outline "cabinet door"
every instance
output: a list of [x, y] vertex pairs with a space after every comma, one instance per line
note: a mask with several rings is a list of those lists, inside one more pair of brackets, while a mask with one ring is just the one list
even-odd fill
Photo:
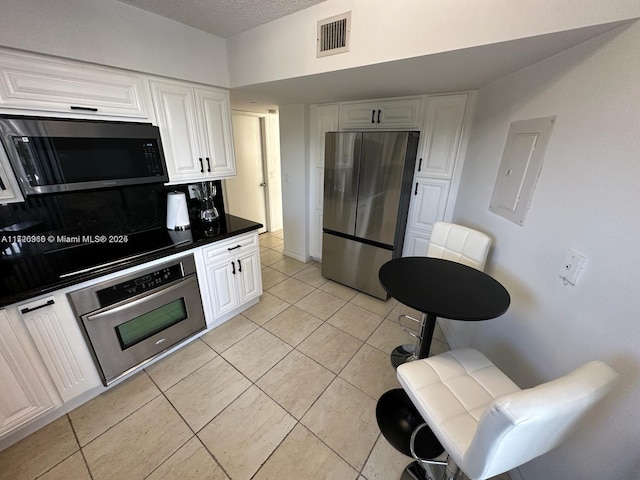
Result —
[[427, 179], [417, 178], [414, 182], [407, 226], [408, 232], [416, 229], [425, 232], [430, 232], [435, 222], [445, 219], [444, 217], [450, 182], [436, 179]]
[[0, 437], [17, 429], [28, 422], [45, 414], [54, 409], [60, 403], [56, 397], [44, 370], [42, 363], [27, 338], [28, 334], [18, 322], [10, 318], [5, 310], [0, 310], [0, 386]]
[[378, 124], [378, 128], [405, 129], [410, 130], [419, 130], [420, 128], [422, 113], [422, 98], [419, 97], [398, 100], [382, 101], [378, 103], [379, 116], [376, 112], [376, 119]]
[[310, 147], [311, 167], [324, 168], [324, 156], [325, 136], [327, 132], [338, 131], [339, 123], [339, 106], [336, 104], [330, 104], [326, 105], [312, 105], [310, 109]]
[[196, 96], [201, 121], [199, 131], [201, 139], [201, 150], [205, 158], [204, 168], [206, 176], [217, 179], [236, 175], [235, 157], [233, 143], [228, 91], [197, 89]]
[[339, 126], [341, 130], [359, 129], [373, 129], [377, 128], [378, 114], [378, 102], [357, 102], [355, 103], [344, 103], [340, 105], [340, 111]]
[[51, 111], [88, 116], [112, 116], [145, 119], [149, 116], [147, 101], [148, 93], [146, 81], [134, 74], [84, 63], [7, 50], [0, 52], [0, 69], [2, 76], [0, 83], [0, 107], [38, 111]]
[[468, 95], [464, 94], [455, 95], [437, 96], [428, 98], [424, 137], [418, 163], [418, 174], [434, 177], [451, 179], [461, 140]]
[[239, 300], [241, 304], [262, 294], [261, 269], [258, 250], [255, 250], [241, 254], [238, 254], [235, 259], [236, 263], [236, 275], [238, 283], [239, 296]]
[[4, 148], [0, 142], [0, 204], [15, 203], [24, 201], [22, 194], [17, 181], [14, 175]]
[[195, 93], [193, 89], [184, 85], [152, 80], [150, 83], [158, 125], [160, 129], [170, 182], [177, 183], [182, 183], [190, 181], [202, 181], [204, 177], [204, 159], [200, 151]]
[[240, 304], [235, 274], [236, 266], [231, 260], [206, 266], [207, 281], [209, 286], [209, 294], [212, 301], [212, 308], [214, 318], [221, 316], [239, 306]]
[[415, 229], [406, 231], [404, 247], [402, 254], [403, 257], [416, 256], [426, 256], [427, 254], [430, 236], [430, 231], [428, 232]]
[[84, 392], [101, 384], [98, 374], [93, 361], [73, 313], [64, 295], [56, 295], [18, 306], [18, 310], [38, 350], [64, 403]]

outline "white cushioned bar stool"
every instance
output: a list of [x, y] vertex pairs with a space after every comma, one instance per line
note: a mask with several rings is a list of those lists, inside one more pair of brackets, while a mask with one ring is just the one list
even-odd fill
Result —
[[[460, 471], [473, 480], [484, 480], [515, 468], [551, 450], [564, 441], [591, 407], [599, 401], [612, 387], [617, 377], [616, 372], [603, 362], [592, 361], [555, 380], [527, 389], [522, 390], [481, 353], [473, 349], [457, 349], [432, 357], [406, 363], [398, 367], [397, 376], [404, 390], [426, 423], [419, 426], [418, 430], [428, 427], [443, 446], [448, 455], [448, 462], [441, 462], [418, 458], [416, 452], [416, 430], [411, 440], [411, 450], [417, 460], [406, 469], [401, 479], [423, 479], [458, 478]], [[430, 464], [440, 465], [437, 478], [432, 473], [434, 468]]]

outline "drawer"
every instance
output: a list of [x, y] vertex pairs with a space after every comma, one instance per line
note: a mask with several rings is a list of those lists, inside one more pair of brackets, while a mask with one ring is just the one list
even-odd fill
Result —
[[202, 248], [204, 263], [207, 264], [215, 263], [232, 257], [237, 254], [244, 253], [250, 250], [259, 248], [258, 239], [258, 235], [255, 231], [251, 233], [240, 235], [214, 243], [208, 246]]

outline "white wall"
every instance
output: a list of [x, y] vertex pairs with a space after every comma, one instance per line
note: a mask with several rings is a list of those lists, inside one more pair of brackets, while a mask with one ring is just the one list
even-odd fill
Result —
[[307, 238], [308, 234], [308, 220], [307, 216], [308, 208], [307, 187], [309, 183], [308, 163], [307, 159], [308, 149], [309, 109], [307, 105], [299, 104], [281, 107], [279, 111], [280, 123], [280, 150], [282, 181], [282, 188], [284, 243], [284, 254], [305, 262], [309, 259]]
[[269, 197], [269, 227], [271, 231], [283, 230], [282, 178], [280, 159], [280, 143], [279, 116], [277, 112], [275, 113], [268, 113], [265, 117], [266, 162], [266, 175], [267, 189]]
[[[620, 373], [620, 382], [576, 436], [555, 451], [519, 469], [525, 480], [583, 480], [640, 478], [638, 406], [640, 402], [640, 297], [640, 183], [640, 24], [608, 33], [480, 89], [454, 220], [481, 229], [494, 237], [495, 245], [487, 269], [511, 291], [512, 305], [504, 317], [474, 324], [450, 322], [455, 345], [472, 345], [488, 354], [523, 387], [558, 376], [591, 359], [602, 359]], [[487, 210], [509, 126], [511, 121], [555, 115], [557, 119], [525, 226], [520, 227]], [[557, 273], [564, 255], [570, 247], [587, 256], [587, 263], [576, 287], [563, 285]]]
[[225, 87], [229, 87], [229, 80], [224, 39], [209, 34], [113, 0], [1, 0], [0, 5], [0, 45], [167, 76]]
[[[585, 2], [581, 0], [540, 0], [516, 3], [511, 0], [486, 0], [480, 6], [476, 0], [458, 0], [454, 2], [415, 0], [328, 0], [317, 5], [235, 36], [227, 40], [231, 85], [235, 87], [259, 83], [437, 53], [633, 18], [640, 16], [640, 3], [635, 0], [611, 0], [604, 2]], [[351, 46], [348, 53], [316, 59], [316, 21], [352, 10]]]

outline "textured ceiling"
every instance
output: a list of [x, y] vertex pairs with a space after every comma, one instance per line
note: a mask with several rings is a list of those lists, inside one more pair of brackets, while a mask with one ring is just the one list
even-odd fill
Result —
[[227, 38], [258, 26], [307, 8], [325, 0], [117, 0], [122, 2], [210, 33], [220, 37]]

